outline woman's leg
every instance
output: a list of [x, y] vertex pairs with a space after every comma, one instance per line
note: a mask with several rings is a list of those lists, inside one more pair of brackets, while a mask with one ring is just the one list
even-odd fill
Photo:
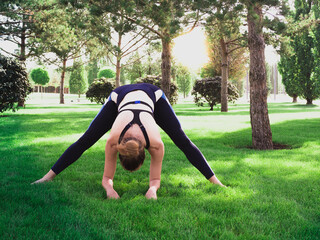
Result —
[[155, 107], [154, 115], [156, 123], [165, 131], [172, 140], [186, 156], [189, 161], [209, 180], [214, 174], [203, 155], [200, 151], [185, 134], [181, 127], [181, 125], [174, 112], [171, 106], [163, 94], [162, 97], [156, 102]]
[[58, 174], [67, 167], [78, 159], [83, 153], [85, 151], [97, 142], [106, 132], [110, 130], [117, 116], [117, 109], [116, 105], [112, 100], [108, 100], [94, 119], [85, 133], [74, 143], [64, 152], [51, 169], [56, 175]]

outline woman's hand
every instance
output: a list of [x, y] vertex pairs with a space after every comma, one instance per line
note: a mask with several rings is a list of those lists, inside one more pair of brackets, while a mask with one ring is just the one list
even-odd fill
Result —
[[106, 189], [107, 194], [107, 198], [110, 199], [119, 199], [120, 197], [116, 191], [112, 188], [111, 188], [107, 190]]
[[119, 199], [120, 197], [117, 192], [113, 189], [113, 180], [109, 178], [104, 176], [102, 180], [102, 185], [106, 191], [107, 197], [109, 199]]
[[155, 199], [156, 201], [157, 197], [157, 193], [156, 195], [157, 189], [156, 187], [150, 187], [145, 196], [146, 196], [147, 199]]

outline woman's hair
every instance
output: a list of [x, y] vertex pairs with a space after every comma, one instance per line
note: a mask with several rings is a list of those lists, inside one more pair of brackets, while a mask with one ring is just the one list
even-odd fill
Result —
[[121, 165], [127, 170], [132, 171], [134, 171], [138, 169], [143, 163], [145, 158], [145, 153], [143, 145], [142, 147], [142, 143], [140, 140], [133, 137], [128, 137], [130, 138], [124, 138], [121, 142], [121, 143], [117, 145], [117, 148], [119, 152], [119, 157]]

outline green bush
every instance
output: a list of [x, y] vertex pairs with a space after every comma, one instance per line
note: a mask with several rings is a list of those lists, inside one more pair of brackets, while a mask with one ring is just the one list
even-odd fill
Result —
[[90, 85], [88, 90], [86, 93], [86, 98], [87, 98], [92, 102], [101, 103], [99, 104], [104, 104], [107, 98], [113, 90], [115, 87], [114, 83], [109, 82], [106, 78], [102, 77], [102, 78], [95, 79], [91, 85]]
[[36, 68], [32, 70], [30, 75], [32, 80], [37, 84], [42, 85], [46, 85], [49, 81], [50, 80], [48, 72], [44, 69], [40, 68]]
[[[148, 76], [144, 78], [142, 78], [137, 80], [136, 83], [147, 83], [152, 84], [160, 88], [161, 88], [161, 77], [159, 76]], [[173, 105], [177, 103], [178, 99], [178, 89], [177, 85], [173, 82], [171, 82], [170, 85], [170, 98], [168, 99], [171, 105]]]
[[18, 62], [0, 55], [0, 113], [5, 112], [3, 111], [10, 110], [14, 111], [17, 109], [17, 105], [15, 103], [25, 99], [26, 97], [32, 90], [29, 83], [26, 70], [21, 66]]
[[103, 77], [108, 79], [109, 78], [114, 78], [116, 74], [115, 73], [113, 70], [109, 69], [105, 69], [100, 71], [99, 70], [98, 77], [98, 78], [102, 78]]
[[[208, 78], [196, 81], [192, 91], [192, 95], [194, 95], [194, 101], [198, 106], [202, 106], [205, 104], [203, 103], [208, 103], [210, 107], [210, 110], [213, 110], [213, 108], [216, 104], [221, 103], [221, 77], [217, 76], [219, 77], [209, 78]], [[239, 99], [239, 94], [236, 87], [228, 81], [228, 101], [235, 101], [238, 97]]]

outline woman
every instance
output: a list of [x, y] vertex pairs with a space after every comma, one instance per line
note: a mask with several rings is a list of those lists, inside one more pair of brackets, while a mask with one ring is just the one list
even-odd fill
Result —
[[115, 173], [118, 151], [121, 165], [126, 169], [130, 171], [134, 171], [140, 168], [143, 163], [145, 155], [144, 148], [146, 148], [151, 156], [149, 189], [146, 194], [146, 197], [156, 199], [157, 197], [156, 193], [160, 186], [161, 169], [164, 152], [164, 146], [157, 125], [161, 127], [184, 153], [189, 161], [212, 183], [224, 186], [216, 177], [202, 154], [199, 150], [189, 139], [184, 133], [178, 120], [172, 108], [161, 89], [153, 85], [145, 83], [140, 83], [118, 87], [111, 93], [108, 99], [87, 130], [79, 139], [66, 150], [47, 174], [42, 178], [34, 183], [39, 183], [51, 180], [63, 170], [75, 161], [89, 148], [107, 132], [111, 129], [106, 145], [105, 152], [105, 165], [102, 184], [106, 191], [108, 198], [119, 198], [119, 196], [113, 188], [113, 178]]

